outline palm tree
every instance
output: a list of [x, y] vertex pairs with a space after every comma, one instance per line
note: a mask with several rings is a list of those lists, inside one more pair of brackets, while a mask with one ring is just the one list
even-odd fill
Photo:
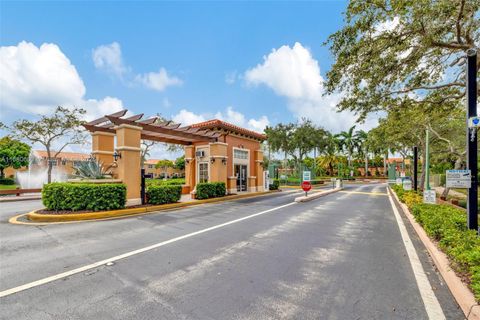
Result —
[[368, 155], [369, 151], [368, 140], [368, 133], [362, 130], [360, 130], [355, 133], [354, 138], [356, 141], [357, 149], [359, 154], [364, 157], [365, 161], [365, 176], [368, 176]]
[[347, 131], [343, 131], [336, 135], [336, 136], [339, 140], [340, 144], [342, 147], [347, 153], [348, 164], [349, 168], [351, 168], [351, 164], [352, 158], [354, 152], [357, 147], [357, 141], [355, 137], [354, 131], [356, 126], [354, 125]]
[[316, 164], [320, 167], [324, 168], [328, 171], [330, 176], [333, 176], [334, 165], [340, 161], [338, 154], [338, 151], [341, 150], [340, 142], [337, 136], [333, 135], [329, 132], [325, 132], [325, 138], [323, 147], [321, 151], [322, 155], [316, 159]]

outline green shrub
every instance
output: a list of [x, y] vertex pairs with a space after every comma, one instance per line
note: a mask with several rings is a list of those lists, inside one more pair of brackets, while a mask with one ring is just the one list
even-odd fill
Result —
[[166, 180], [160, 179], [146, 179], [146, 184], [147, 186], [158, 185], [184, 185], [185, 183], [185, 179], [179, 178], [175, 178], [177, 179], [170, 179]]
[[196, 185], [196, 198], [199, 199], [205, 199], [217, 197], [225, 196], [226, 192], [226, 187], [224, 182], [212, 182], [210, 183], [200, 183]]
[[272, 183], [270, 184], [269, 185], [269, 190], [278, 190], [279, 188], [280, 183], [278, 179], [274, 179]]
[[15, 183], [14, 184], [14, 179], [8, 178], [0, 178], [0, 185], [14, 185]]
[[475, 230], [469, 230], [467, 226], [466, 211], [446, 205], [423, 204], [419, 195], [393, 187], [397, 194], [401, 193], [405, 202], [409, 201], [412, 213], [417, 221], [424, 229], [429, 236], [438, 242], [439, 247], [449, 257], [453, 269], [470, 277], [470, 286], [477, 300], [480, 301], [480, 240]]
[[90, 210], [94, 211], [118, 209], [125, 207], [126, 199], [126, 186], [123, 184], [100, 184], [78, 183], [51, 183], [43, 186], [42, 193], [42, 202], [48, 210], [69, 210], [73, 211], [84, 210]]
[[179, 201], [181, 196], [182, 189], [182, 185], [152, 185], [147, 188], [146, 192], [147, 196], [147, 202], [151, 204], [161, 204], [174, 203]]

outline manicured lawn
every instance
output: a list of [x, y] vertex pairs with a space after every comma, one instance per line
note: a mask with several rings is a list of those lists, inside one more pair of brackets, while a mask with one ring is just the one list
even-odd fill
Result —
[[9, 190], [16, 189], [17, 187], [17, 185], [0, 185], [0, 190]]

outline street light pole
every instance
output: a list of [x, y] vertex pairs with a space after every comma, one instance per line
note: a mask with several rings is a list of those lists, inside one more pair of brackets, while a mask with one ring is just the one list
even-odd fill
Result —
[[[467, 137], [467, 167], [471, 172], [471, 186], [468, 190], [467, 197], [467, 225], [469, 229], [478, 230], [478, 161], [477, 133], [469, 131], [477, 129], [473, 128], [469, 129], [467, 125], [466, 135]], [[466, 88], [467, 98], [467, 122], [469, 118], [477, 116], [477, 53], [476, 49], [469, 49], [467, 52], [467, 68], [466, 72], [467, 84]]]
[[416, 145], [413, 149], [414, 155], [413, 164], [414, 168], [413, 177], [413, 186], [415, 191], [417, 191], [418, 187], [417, 185], [418, 177], [418, 148]]
[[430, 162], [429, 151], [429, 131], [430, 130], [426, 129], [426, 142], [425, 161], [425, 190], [430, 190], [429, 175], [429, 166]]

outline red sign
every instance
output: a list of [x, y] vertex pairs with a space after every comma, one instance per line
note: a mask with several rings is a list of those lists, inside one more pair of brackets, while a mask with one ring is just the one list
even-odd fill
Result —
[[303, 181], [301, 186], [304, 191], [307, 192], [311, 190], [312, 186], [310, 182], [308, 181]]

